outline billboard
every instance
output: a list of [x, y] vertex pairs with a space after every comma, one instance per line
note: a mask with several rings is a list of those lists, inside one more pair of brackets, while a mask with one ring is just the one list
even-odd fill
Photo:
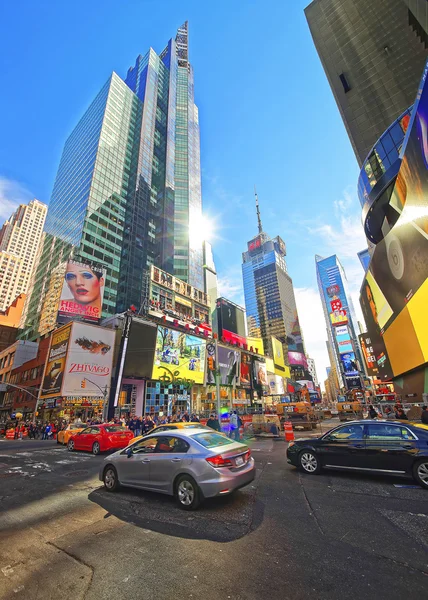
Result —
[[240, 383], [241, 387], [250, 388], [251, 386], [251, 355], [245, 352], [241, 352], [240, 375]]
[[61, 391], [63, 383], [66, 359], [71, 332], [72, 324], [70, 323], [52, 333], [50, 347], [39, 398], [43, 399], [54, 398], [61, 395]]
[[220, 381], [221, 385], [226, 385], [230, 386], [239, 384], [240, 352], [234, 349], [218, 345], [218, 366], [220, 373]]
[[252, 365], [252, 375], [253, 389], [257, 391], [258, 395], [261, 397], [264, 393], [268, 391], [268, 383], [266, 363], [256, 359], [253, 356]]
[[74, 396], [99, 397], [103, 395], [103, 390], [110, 387], [115, 339], [115, 330], [109, 329], [80, 322], [74, 322], [71, 327], [71, 332], [70, 336], [61, 396]]
[[206, 341], [198, 337], [162, 326], [158, 326], [156, 339], [155, 354], [152, 376], [153, 380], [159, 380], [169, 378], [189, 380], [199, 384], [204, 383], [205, 356], [206, 350]]
[[302, 366], [307, 370], [308, 368], [306, 356], [302, 353], [298, 352], [290, 352], [289, 350], [288, 355], [288, 360], [290, 365], [293, 365]]
[[344, 374], [350, 377], [358, 377], [359, 375], [358, 365], [357, 364], [355, 354], [354, 352], [348, 352], [348, 353], [341, 355], [341, 360]]
[[335, 329], [337, 346], [340, 354], [349, 352], [353, 352], [354, 349], [352, 343], [349, 333], [348, 327], [345, 325], [337, 326]]
[[242, 338], [245, 338], [246, 331], [245, 324], [245, 313], [244, 309], [224, 298], [219, 298], [216, 304], [217, 312], [218, 330], [219, 337], [228, 337], [228, 334], [234, 334]]
[[375, 247], [367, 274], [361, 290], [360, 300], [379, 370], [379, 375], [384, 379], [382, 364], [378, 357], [381, 350], [385, 350], [390, 363], [389, 375], [397, 377], [428, 362], [428, 329], [426, 323], [426, 307], [428, 303], [428, 89], [426, 82], [426, 66], [401, 152], [402, 162], [388, 206], [389, 213], [399, 217], [388, 233]]
[[374, 348], [373, 348], [370, 336], [367, 334], [359, 334], [359, 339], [365, 363], [367, 374], [370, 376], [378, 376], [379, 372], [377, 365], [376, 358], [374, 354]]
[[268, 377], [269, 395], [284, 395], [285, 391], [284, 390], [284, 382], [282, 377], [274, 374], [268, 373]]
[[348, 323], [347, 311], [343, 308], [341, 300], [335, 295], [330, 302], [331, 309], [330, 316], [331, 323], [336, 326], [343, 325]]
[[85, 263], [69, 260], [66, 267], [59, 305], [57, 321], [63, 323], [72, 320], [90, 322], [88, 323], [98, 324], [101, 318], [104, 292], [104, 286], [106, 273], [105, 269], [95, 267]]

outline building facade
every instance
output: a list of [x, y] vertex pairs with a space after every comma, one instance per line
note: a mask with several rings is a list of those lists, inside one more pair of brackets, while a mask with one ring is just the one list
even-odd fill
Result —
[[364, 161], [375, 142], [391, 123], [413, 103], [422, 71], [428, 53], [426, 1], [421, 0], [324, 0], [315, 0], [304, 10], [315, 46], [333, 93], [359, 164]]
[[247, 320], [248, 336], [262, 338], [266, 355], [270, 357], [274, 356], [272, 337], [280, 341], [283, 347], [283, 353], [291, 372], [291, 378], [296, 381], [310, 378], [307, 363], [303, 338], [298, 316], [292, 280], [287, 271], [286, 260], [286, 246], [280, 235], [272, 239], [263, 231], [258, 208], [258, 200], [256, 195], [256, 204], [259, 223], [259, 234], [248, 242], [247, 249], [242, 256], [242, 269]]
[[341, 264], [336, 255], [325, 258], [317, 255], [315, 259], [318, 285], [326, 323], [328, 338], [328, 343], [331, 366], [337, 370], [340, 386], [348, 389], [361, 388], [363, 384], [361, 378], [364, 369], [357, 335], [359, 331], [355, 313], [349, 292], [345, 273]]
[[315, 363], [314, 359], [307, 357], [308, 369], [308, 370], [311, 375], [315, 386], [319, 386], [319, 383], [317, 375]]
[[202, 205], [201, 188], [198, 109], [194, 102], [193, 70], [188, 59], [188, 34], [186, 22], [159, 55], [152, 48], [143, 56], [139, 56], [123, 81], [114, 71], [69, 137], [65, 144], [53, 190], [46, 222], [46, 237], [24, 325], [24, 337], [32, 339], [51, 330], [60, 292], [57, 280], [65, 270], [65, 264], [69, 257], [107, 270], [102, 310], [104, 317], [127, 309], [130, 305], [141, 306], [147, 299], [150, 268], [155, 265], [199, 289], [204, 288], [202, 240], [200, 230]]
[[5, 311], [20, 294], [26, 294], [29, 288], [30, 281], [37, 259], [43, 236], [43, 231], [47, 210], [47, 205], [35, 199], [26, 204], [21, 204], [8, 220], [4, 223], [0, 232], [0, 311]]

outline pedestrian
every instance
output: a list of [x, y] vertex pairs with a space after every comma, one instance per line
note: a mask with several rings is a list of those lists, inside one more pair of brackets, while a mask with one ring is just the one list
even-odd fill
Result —
[[396, 419], [401, 420], [408, 420], [408, 418], [406, 414], [403, 409], [404, 408], [397, 408], [395, 416], [396, 416]]
[[379, 417], [378, 413], [377, 412], [371, 403], [369, 406], [369, 415], [370, 419], [375, 419]]
[[428, 425], [428, 410], [426, 405], [422, 406], [421, 420], [422, 424], [427, 425]]
[[220, 425], [218, 419], [214, 416], [216, 415], [211, 414], [207, 422], [207, 426], [213, 429], [213, 430], [220, 431]]
[[136, 417], [134, 421], [134, 437], [139, 437], [141, 434], [141, 426], [140, 421], [138, 417]]
[[238, 420], [238, 416], [236, 410], [231, 414], [230, 421], [230, 437], [238, 442], [240, 439]]
[[183, 421], [190, 422], [190, 417], [187, 410], [186, 410], [183, 416]]

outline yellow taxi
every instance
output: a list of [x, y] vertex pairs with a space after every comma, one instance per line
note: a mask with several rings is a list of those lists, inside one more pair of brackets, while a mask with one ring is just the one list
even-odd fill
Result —
[[[198, 428], [207, 429], [211, 430], [212, 429], [198, 422], [173, 422], [167, 423], [154, 428], [148, 432], [143, 434], [146, 435], [173, 430], [179, 429], [190, 428]], [[139, 435], [141, 436], [134, 437], [128, 444], [132, 444], [143, 437], [143, 435]]]
[[67, 445], [69, 440], [71, 436], [80, 432], [88, 426], [83, 423], [70, 423], [67, 428], [58, 432], [57, 437], [57, 443], [60, 444]]

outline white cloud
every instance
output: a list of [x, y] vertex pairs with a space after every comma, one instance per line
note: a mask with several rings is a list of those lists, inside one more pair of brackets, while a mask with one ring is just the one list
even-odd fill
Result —
[[326, 345], [327, 335], [324, 314], [318, 289], [312, 288], [295, 288], [295, 294], [300, 324], [303, 334], [305, 343], [306, 351], [310, 357], [314, 359], [318, 378], [320, 384], [324, 389], [324, 382], [327, 377], [326, 369], [330, 364]]
[[219, 296], [222, 296], [232, 301], [241, 306], [245, 306], [243, 290], [242, 277], [239, 272], [239, 276], [234, 270], [230, 270], [222, 276], [218, 276], [218, 290]]
[[34, 197], [23, 185], [16, 181], [0, 175], [0, 220], [5, 220], [10, 217], [20, 203], [27, 203]]

